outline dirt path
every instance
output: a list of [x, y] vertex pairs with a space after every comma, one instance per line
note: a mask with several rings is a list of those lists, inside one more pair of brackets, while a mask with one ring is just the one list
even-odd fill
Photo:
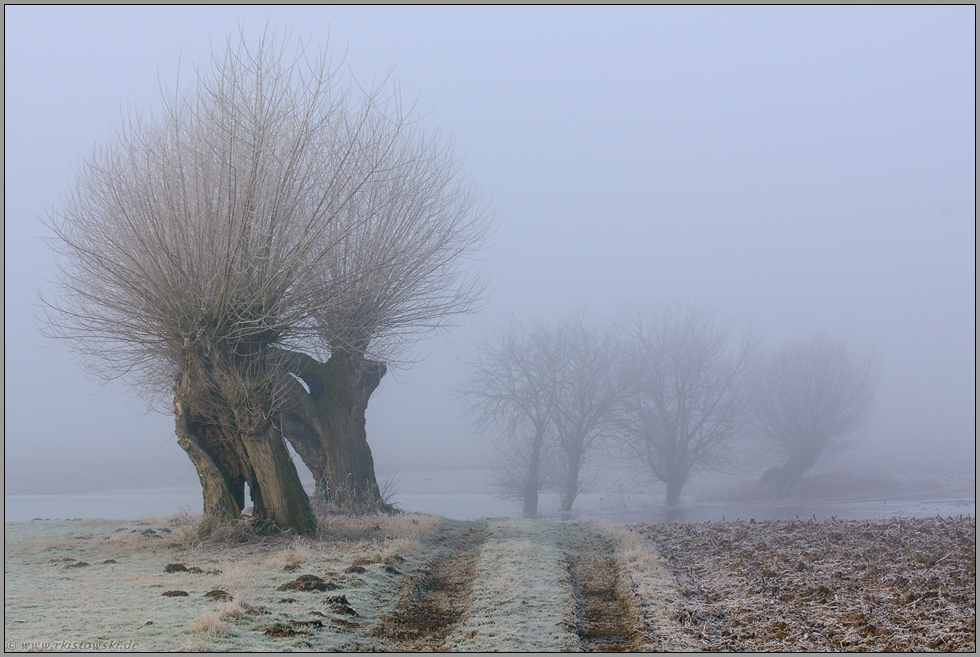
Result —
[[642, 644], [637, 618], [621, 580], [621, 564], [617, 556], [619, 541], [590, 523], [536, 523], [506, 518], [479, 523], [448, 524], [438, 538], [438, 554], [422, 571], [405, 581], [398, 605], [369, 632], [377, 649], [406, 651], [433, 650], [573, 650], [611, 652], [635, 650]]
[[403, 583], [402, 596], [394, 610], [380, 620], [369, 635], [380, 639], [385, 650], [406, 651], [438, 650], [470, 604], [469, 597], [476, 571], [475, 567], [480, 548], [486, 539], [488, 523], [480, 522], [440, 534], [439, 540], [443, 545], [431, 564]]
[[566, 525], [566, 539], [570, 545], [565, 554], [575, 605], [575, 632], [579, 638], [582, 651], [620, 652], [634, 650], [640, 643], [633, 611], [621, 594], [620, 565], [615, 556], [616, 546], [614, 540], [578, 525]]

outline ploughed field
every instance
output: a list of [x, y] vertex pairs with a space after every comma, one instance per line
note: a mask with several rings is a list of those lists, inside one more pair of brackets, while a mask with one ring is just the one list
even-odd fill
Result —
[[264, 537], [242, 531], [205, 546], [194, 540], [193, 519], [38, 521], [5, 525], [5, 646], [7, 650], [397, 650], [618, 651], [627, 650], [975, 650], [976, 523], [970, 518], [839, 521], [776, 521], [624, 526], [589, 522], [560, 523], [503, 518], [459, 522], [417, 513], [393, 516], [323, 518], [318, 538]]

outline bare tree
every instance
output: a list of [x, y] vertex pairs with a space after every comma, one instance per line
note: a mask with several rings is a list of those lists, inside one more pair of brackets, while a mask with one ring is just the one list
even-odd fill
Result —
[[384, 154], [384, 177], [361, 188], [343, 208], [324, 238], [333, 256], [319, 274], [320, 294], [338, 302], [318, 305], [313, 325], [320, 352], [330, 356], [324, 361], [299, 353], [291, 353], [285, 361], [288, 369], [306, 384], [303, 391], [294, 385], [296, 403], [286, 415], [287, 436], [316, 477], [319, 494], [336, 506], [347, 509], [376, 508], [381, 501], [365, 427], [365, 414], [369, 399], [390, 366], [397, 366], [407, 349], [422, 337], [445, 328], [480, 302], [486, 283], [472, 271], [472, 260], [491, 227], [491, 217], [479, 204], [479, 192], [464, 180], [452, 144], [435, 133], [427, 133], [403, 113], [395, 97], [386, 106], [370, 107], [362, 130], [376, 151]]
[[524, 517], [537, 517], [539, 513], [539, 493], [549, 484], [550, 462], [546, 437], [555, 419], [559, 386], [561, 347], [555, 340], [554, 329], [546, 325], [527, 328], [515, 319], [509, 328], [497, 332], [491, 340], [485, 341], [470, 364], [472, 373], [460, 390], [481, 430], [496, 432], [497, 457], [493, 463], [494, 484], [501, 497], [521, 501]]
[[669, 506], [679, 503], [682, 490], [692, 474], [701, 469], [723, 466], [731, 443], [743, 435], [747, 423], [744, 383], [748, 361], [754, 342], [751, 336], [735, 341], [731, 327], [700, 302], [665, 305], [649, 323], [637, 312], [630, 319], [628, 356], [633, 368], [631, 378], [633, 388], [623, 416], [623, 446], [655, 478], [667, 485], [666, 501]]
[[133, 116], [82, 165], [62, 210], [48, 215], [60, 261], [58, 297], [45, 303], [48, 335], [66, 340], [91, 371], [106, 379], [124, 378], [157, 407], [172, 394], [178, 441], [196, 466], [204, 492], [205, 527], [240, 517], [247, 482], [255, 509], [279, 525], [307, 534], [315, 530], [315, 520], [282, 437], [281, 410], [292, 381], [282, 372], [280, 347], [295, 348], [313, 344], [317, 313], [339, 301], [324, 294], [320, 274], [332, 259], [338, 238], [334, 227], [345, 206], [366, 186], [385, 178], [385, 154], [363, 136], [364, 116], [353, 109], [350, 93], [339, 91], [327, 58], [311, 58], [301, 44], [291, 56], [288, 41], [267, 33], [256, 48], [230, 43], [224, 53], [213, 56], [211, 72], [199, 72], [194, 89], [165, 96], [161, 115]]
[[754, 378], [751, 397], [754, 425], [763, 440], [787, 461], [781, 467], [769, 469], [763, 476], [762, 482], [772, 493], [782, 496], [790, 494], [804, 473], [812, 467], [822, 455], [846, 447], [854, 433], [866, 424], [870, 417], [874, 399], [876, 370], [873, 354], [861, 358], [853, 356], [843, 342], [835, 342], [822, 334], [808, 341], [790, 344], [768, 358], [760, 367]]
[[502, 497], [521, 500], [525, 517], [537, 517], [540, 490], [558, 489], [562, 516], [568, 519], [576, 496], [590, 487], [589, 462], [601, 440], [607, 436], [613, 424], [613, 415], [625, 389], [616, 371], [616, 341], [613, 329], [601, 330], [589, 324], [582, 313], [574, 313], [559, 321], [527, 328], [515, 321], [509, 329], [500, 332], [481, 347], [472, 367], [473, 373], [461, 390], [480, 427], [498, 432], [498, 457], [494, 465], [495, 484]]
[[583, 314], [574, 314], [560, 324], [552, 339], [560, 350], [556, 409], [553, 431], [557, 454], [557, 484], [562, 519], [570, 519], [575, 498], [581, 493], [587, 492], [595, 482], [595, 472], [590, 470], [591, 460], [600, 445], [612, 436], [618, 423], [618, 413], [629, 389], [629, 381], [620, 370], [620, 345], [615, 327], [601, 328], [589, 323]]

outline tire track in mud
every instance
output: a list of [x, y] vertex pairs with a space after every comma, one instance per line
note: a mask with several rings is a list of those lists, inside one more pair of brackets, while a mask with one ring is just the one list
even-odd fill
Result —
[[583, 650], [589, 652], [628, 652], [638, 648], [641, 641], [632, 607], [621, 595], [619, 564], [615, 556], [616, 543], [610, 538], [590, 532], [584, 528], [568, 526], [568, 548], [565, 555], [575, 606], [574, 626], [569, 628], [577, 634]]
[[456, 531], [441, 539], [446, 545], [432, 562], [415, 576], [405, 581], [399, 602], [391, 613], [383, 617], [371, 631], [370, 636], [381, 639], [383, 649], [399, 651], [439, 650], [468, 607], [471, 589], [476, 575], [476, 565], [480, 550], [487, 537], [488, 524], [482, 521]]

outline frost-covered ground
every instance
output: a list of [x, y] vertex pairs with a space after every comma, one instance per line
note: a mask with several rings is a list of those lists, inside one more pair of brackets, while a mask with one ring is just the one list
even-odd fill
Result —
[[408, 650], [521, 651], [742, 649], [755, 650], [923, 649], [972, 650], [975, 646], [975, 520], [965, 518], [901, 520], [681, 523], [636, 527], [594, 521], [561, 523], [510, 518], [450, 520], [423, 514], [323, 518], [318, 538], [270, 537], [200, 545], [190, 516], [124, 521], [94, 520], [5, 523], [5, 646], [7, 650], [130, 650], [303, 651]]
[[[350, 650], [358, 645], [363, 631], [397, 603], [401, 578], [387, 569], [409, 572], [419, 567], [424, 551], [422, 546], [440, 520], [432, 516], [408, 515], [385, 518], [339, 519], [324, 528], [327, 539], [270, 539], [237, 545], [202, 546], [194, 542], [181, 521], [159, 519], [136, 522], [102, 520], [13, 523], [5, 524], [5, 641], [8, 649], [73, 646], [84, 649], [193, 650]], [[304, 574], [313, 574], [324, 580], [322, 591], [279, 591], [279, 587]], [[170, 564], [182, 564], [188, 571], [166, 573]], [[343, 595], [347, 603], [338, 606], [330, 599]], [[171, 590], [187, 593], [166, 596]]]

